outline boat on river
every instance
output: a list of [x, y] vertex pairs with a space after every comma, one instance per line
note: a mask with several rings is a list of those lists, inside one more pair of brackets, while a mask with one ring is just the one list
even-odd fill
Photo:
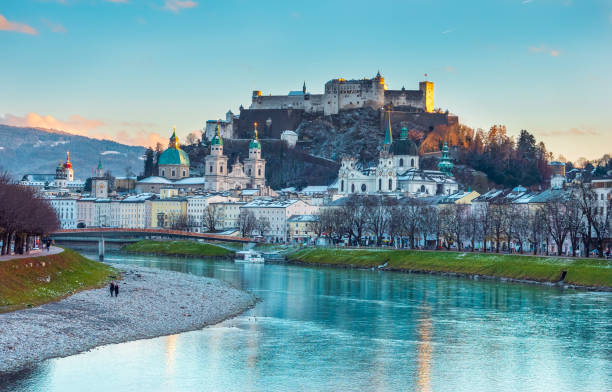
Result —
[[246, 251], [242, 251], [236, 252], [236, 257], [234, 261], [237, 263], [264, 263], [265, 261], [261, 254], [258, 252], [252, 250], [248, 250]]

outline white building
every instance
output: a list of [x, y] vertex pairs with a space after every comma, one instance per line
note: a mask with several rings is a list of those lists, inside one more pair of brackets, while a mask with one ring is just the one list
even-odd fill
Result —
[[269, 222], [269, 227], [268, 231], [264, 232], [264, 236], [268, 241], [275, 242], [286, 242], [288, 233], [287, 220], [293, 215], [309, 215], [318, 214], [318, 207], [310, 205], [303, 201], [295, 199], [284, 200], [260, 199], [256, 199], [244, 205], [241, 210], [251, 211], [256, 219], [265, 219]]
[[55, 211], [60, 223], [62, 229], [77, 229], [77, 200], [72, 198], [55, 197], [47, 199], [52, 207]]
[[[187, 210], [188, 230], [194, 232], [204, 232], [208, 230], [205, 224], [208, 208], [211, 203], [220, 203], [228, 200], [228, 197], [217, 195], [201, 195], [197, 196], [187, 196]], [[220, 211], [216, 211], [216, 207], [213, 207], [215, 215], [220, 216]], [[221, 229], [222, 227], [219, 221], [219, 227], [215, 227], [215, 229]]]
[[359, 166], [357, 159], [352, 157], [346, 157], [342, 159], [338, 175], [338, 193], [343, 195], [358, 194], [375, 194], [408, 193], [419, 195], [427, 195], [452, 194], [458, 190], [458, 184], [452, 176], [451, 171], [453, 165], [448, 157], [448, 147], [445, 142], [441, 160], [438, 165], [441, 170], [420, 170], [417, 146], [407, 138], [407, 130], [404, 126], [401, 131], [401, 136], [399, 140], [393, 141], [389, 116], [384, 144], [378, 162], [377, 166], [365, 168]]
[[217, 228], [218, 230], [223, 229], [235, 228], [239, 227], [239, 222], [241, 207], [247, 204], [246, 202], [230, 201], [224, 201], [220, 202], [211, 202], [210, 205], [214, 207], [219, 215], [219, 224]]

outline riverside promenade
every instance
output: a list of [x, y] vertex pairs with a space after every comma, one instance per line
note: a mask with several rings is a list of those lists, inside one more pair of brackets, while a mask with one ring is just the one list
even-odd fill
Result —
[[51, 246], [48, 253], [45, 249], [36, 249], [31, 251], [27, 254], [20, 255], [16, 254], [12, 255], [6, 255], [0, 256], [0, 262], [4, 261], [15, 260], [13, 259], [31, 258], [47, 256], [62, 253], [65, 249], [55, 246]]

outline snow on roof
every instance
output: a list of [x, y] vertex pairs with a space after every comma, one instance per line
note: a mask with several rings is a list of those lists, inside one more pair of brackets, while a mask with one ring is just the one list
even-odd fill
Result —
[[138, 181], [139, 184], [172, 184], [173, 182], [163, 177], [155, 176], [151, 176]]
[[288, 220], [288, 222], [314, 222], [319, 221], [320, 217], [317, 215], [292, 215]]
[[263, 199], [256, 199], [244, 205], [244, 208], [285, 208], [294, 204], [299, 201], [295, 199], [285, 200]]
[[175, 181], [174, 183], [178, 185], [196, 185], [205, 184], [205, 178], [203, 177], [188, 177]]
[[244, 189], [241, 191], [241, 195], [248, 196], [253, 196], [258, 194], [259, 192], [259, 190], [257, 189]]
[[327, 193], [328, 189], [328, 186], [308, 186], [306, 187], [299, 192], [303, 194], [323, 193]]

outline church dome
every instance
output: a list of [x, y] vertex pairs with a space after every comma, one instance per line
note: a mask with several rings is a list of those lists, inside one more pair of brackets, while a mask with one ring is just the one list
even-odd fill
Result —
[[395, 155], [418, 155], [418, 149], [416, 145], [412, 140], [408, 139], [399, 139], [401, 140], [396, 140], [392, 142], [389, 152]]
[[169, 148], [162, 153], [158, 161], [158, 165], [179, 165], [190, 166], [189, 158], [187, 153], [179, 147], [179, 142], [178, 138], [174, 131], [170, 139]]

